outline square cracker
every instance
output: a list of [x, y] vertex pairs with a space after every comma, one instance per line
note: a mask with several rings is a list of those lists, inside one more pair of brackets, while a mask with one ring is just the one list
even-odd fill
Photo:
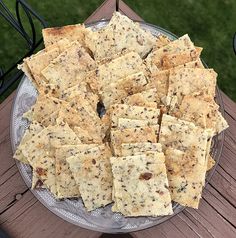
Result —
[[202, 47], [201, 50], [187, 50], [180, 53], [176, 53], [163, 56], [162, 61], [161, 69], [164, 69], [162, 70], [173, 68], [186, 63], [191, 62], [198, 60], [200, 68], [204, 68], [204, 67], [201, 63], [200, 65], [201, 60], [199, 58], [201, 53]]
[[60, 54], [59, 48], [54, 48], [49, 51], [44, 50], [40, 51], [36, 54], [24, 59], [24, 63], [22, 63], [28, 66], [20, 66], [20, 70], [21, 69], [27, 74], [25, 75], [30, 74], [32, 79], [35, 81], [37, 86], [43, 86], [47, 83], [47, 79], [41, 74], [41, 71], [54, 59]]
[[178, 112], [173, 114], [175, 115], [179, 118], [189, 121], [194, 122], [195, 124], [204, 128], [209, 128], [213, 130], [215, 134], [219, 133], [228, 127], [227, 123], [218, 110], [219, 106], [211, 99], [213, 98], [206, 97], [204, 98], [200, 96], [199, 97], [195, 96], [196, 97], [189, 95], [184, 97], [180, 105]]
[[115, 46], [114, 33], [112, 28], [109, 25], [99, 30], [94, 32], [90, 30], [86, 36], [85, 37], [86, 46], [91, 50], [93, 54], [96, 61], [99, 61], [112, 59], [115, 54], [118, 53], [116, 48]]
[[122, 79], [120, 79], [115, 82], [110, 84], [104, 88], [103, 88], [101, 92], [100, 92], [103, 103], [106, 109], [108, 109], [109, 108], [111, 104], [117, 103], [121, 103], [128, 95], [130, 95], [143, 91], [147, 82], [147, 80], [143, 73], [144, 72], [137, 72], [139, 73], [132, 74]]
[[[166, 97], [168, 93], [169, 81], [170, 70], [162, 70], [157, 72], [149, 74], [148, 79], [149, 83], [146, 86], [147, 89], [154, 88], [154, 86], [157, 90], [157, 102], [159, 106], [165, 102], [165, 97]], [[200, 59], [198, 59], [198, 60], [190, 62], [178, 66], [175, 68], [204, 68]]]
[[47, 48], [48, 47], [54, 45], [63, 39], [67, 39], [70, 42], [72, 42], [76, 40], [79, 41], [80, 44], [85, 45], [84, 38], [88, 31], [85, 27], [84, 25], [77, 24], [75, 25], [69, 25], [60, 27], [46, 28], [42, 30], [43, 38], [45, 47]]
[[23, 114], [23, 117], [28, 119], [30, 121], [37, 121], [41, 123], [43, 121], [47, 118], [49, 118], [54, 112], [59, 110], [62, 106], [67, 104], [66, 102], [50, 96], [43, 94], [39, 94], [39, 95], [36, 102], [31, 108], [30, 110]]
[[170, 194], [168, 188], [168, 183], [165, 165], [165, 158], [163, 153], [154, 152], [147, 155], [141, 155], [122, 157], [113, 157], [110, 159], [112, 166], [114, 193], [115, 203], [112, 209], [113, 211], [120, 212], [125, 216], [153, 216], [168, 215], [173, 214]]
[[115, 104], [111, 106], [110, 110], [111, 126], [112, 128], [116, 128], [118, 125], [118, 119], [121, 118], [133, 119], [149, 121], [150, 125], [154, 125], [158, 124], [158, 122], [160, 114], [160, 110], [155, 108], [147, 107], [135, 106], [123, 104]]
[[95, 78], [96, 76], [99, 85], [98, 86], [98, 91], [107, 86], [108, 84], [116, 82], [119, 79], [125, 78], [129, 75], [134, 74], [139, 72], [143, 72], [145, 71], [145, 67], [142, 60], [139, 55], [135, 52], [130, 52], [109, 62], [99, 66], [98, 67], [95, 73]]
[[[184, 96], [189, 95], [206, 95], [212, 98], [213, 99], [215, 95], [216, 78], [217, 76], [216, 72], [212, 69], [190, 68], [175, 68], [170, 71], [169, 81], [168, 96], [171, 100], [170, 104], [170, 108], [172, 109], [181, 104], [182, 101]], [[185, 85], [184, 87], [182, 86]]]
[[156, 88], [152, 88], [143, 91], [139, 93], [134, 94], [127, 97], [123, 100], [122, 101], [126, 104], [135, 106], [150, 107], [157, 108], [158, 97], [157, 90]]
[[115, 12], [112, 17], [109, 23], [109, 25], [113, 30], [114, 37], [115, 43], [115, 47], [118, 53], [119, 52], [128, 49], [128, 50], [137, 52], [141, 57], [143, 57], [147, 55], [155, 45], [155, 37], [153, 37], [151, 33], [148, 31], [143, 30], [138, 23], [134, 23], [132, 20], [118, 12]]
[[95, 69], [96, 64], [94, 60], [90, 56], [81, 45], [78, 41], [72, 43], [69, 47], [56, 58], [45, 68], [41, 72], [50, 84], [54, 84], [57, 85], [58, 89], [62, 91], [83, 81], [89, 71]]
[[22, 146], [22, 154], [26, 157], [30, 164], [36, 172], [39, 178], [50, 190], [57, 197], [56, 180], [53, 181], [52, 177], [55, 176], [55, 168], [54, 147], [60, 146], [67, 143], [72, 144], [76, 144], [80, 143], [80, 141], [75, 134], [69, 127], [67, 124], [62, 125], [50, 126], [44, 129], [40, 132], [34, 136], [23, 145]]
[[79, 185], [80, 190], [82, 199], [87, 210], [90, 211], [100, 207], [102, 207], [112, 202], [112, 174], [111, 167], [109, 159], [111, 156], [110, 150], [106, 145], [101, 145], [99, 151], [95, 148], [89, 149], [83, 154], [77, 154], [66, 159], [74, 176], [78, 180], [76, 180]]
[[25, 132], [23, 137], [20, 142], [20, 143], [15, 152], [13, 158], [18, 160], [23, 163], [27, 164], [29, 163], [26, 157], [25, 158], [22, 152], [22, 146], [28, 141], [35, 135], [37, 134], [45, 128], [40, 124], [40, 123], [36, 121], [32, 121], [28, 128]]
[[162, 152], [162, 147], [160, 143], [140, 142], [142, 143], [123, 143], [121, 146], [121, 150], [122, 156], [131, 156], [141, 154], [145, 154], [147, 152], [151, 151]]
[[206, 152], [208, 135], [208, 131], [190, 122], [178, 119], [169, 115], [163, 114], [160, 128], [159, 139], [159, 143], [161, 143], [164, 151], [169, 148], [177, 149], [183, 151], [188, 151], [192, 153], [192, 157], [197, 160], [200, 164], [205, 165], [206, 157]]
[[152, 73], [157, 72], [161, 69], [162, 65], [162, 61], [163, 57], [167, 55], [174, 54], [178, 53], [179, 54], [183, 52], [188, 51], [196, 52], [194, 45], [187, 34], [178, 39], [171, 42], [163, 47], [158, 49], [154, 51], [149, 54], [145, 61], [148, 68]]
[[148, 127], [130, 128], [121, 130], [117, 129], [118, 130], [111, 130], [111, 144], [113, 151], [116, 156], [122, 156], [121, 144], [126, 143], [145, 142], [147, 142], [156, 143], [159, 129], [159, 128], [160, 127], [157, 125]]
[[195, 159], [193, 159], [192, 154], [187, 151], [183, 152], [183, 151], [171, 148], [168, 148], [165, 153], [166, 157], [166, 165], [170, 191], [172, 200], [182, 205], [194, 208], [198, 208], [199, 202], [201, 197], [202, 189], [204, 185], [205, 181], [206, 167], [200, 163]]
[[148, 126], [151, 126], [149, 122], [144, 120], [133, 119], [123, 118], [119, 118], [118, 120], [118, 124], [117, 129], [121, 129], [136, 128]]

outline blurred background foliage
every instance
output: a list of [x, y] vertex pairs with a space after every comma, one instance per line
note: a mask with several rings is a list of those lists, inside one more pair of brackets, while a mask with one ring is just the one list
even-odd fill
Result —
[[[207, 63], [210, 68], [214, 68], [218, 74], [218, 85], [229, 97], [236, 101], [236, 57], [233, 51], [232, 44], [232, 39], [236, 29], [236, 0], [199, 0], [197, 1], [191, 0], [126, 0], [124, 1], [147, 22], [158, 25], [180, 36], [187, 32], [196, 45], [204, 48], [202, 55], [203, 60]], [[48, 22], [49, 26], [62, 26], [67, 24], [71, 24], [83, 22], [103, 1], [99, 0], [72, 0], [68, 1], [54, 0], [27, 0], [31, 7], [36, 11]], [[6, 69], [14, 63], [18, 59], [26, 53], [27, 46], [20, 36], [0, 17], [0, 67]], [[15, 8], [15, 0], [4, 0], [5, 4], [14, 12]], [[38, 32], [40, 35], [40, 25], [37, 23]]]

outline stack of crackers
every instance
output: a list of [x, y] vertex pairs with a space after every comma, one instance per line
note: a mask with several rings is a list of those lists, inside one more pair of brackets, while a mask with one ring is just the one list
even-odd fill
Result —
[[107, 26], [97, 31], [93, 31], [79, 24], [55, 28], [48, 28], [43, 30], [45, 49], [28, 58], [19, 66], [37, 88], [38, 96], [36, 103], [22, 116], [29, 121], [29, 125], [15, 153], [14, 158], [32, 167], [32, 188], [49, 189], [56, 199], [77, 198], [81, 197], [88, 212], [113, 202], [112, 211], [121, 213], [125, 216], [159, 216], [173, 214], [172, 201], [188, 207], [198, 208], [205, 181], [206, 172], [215, 164], [210, 155], [212, 137], [228, 127], [227, 123], [218, 110], [218, 106], [214, 100], [217, 73], [212, 69], [205, 69], [200, 59], [202, 48], [196, 47], [186, 34], [173, 42], [163, 35], [156, 37], [125, 16], [116, 11]]

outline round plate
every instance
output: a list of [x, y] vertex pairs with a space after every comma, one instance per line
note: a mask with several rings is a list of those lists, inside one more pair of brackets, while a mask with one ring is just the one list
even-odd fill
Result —
[[[119, 213], [113, 213], [111, 210], [111, 205], [109, 205], [104, 208], [97, 209], [91, 212], [87, 212], [85, 209], [81, 199], [67, 199], [60, 201], [55, 199], [51, 193], [47, 190], [39, 189], [31, 190], [31, 191], [43, 205], [44, 205], [51, 211], [65, 220], [79, 226], [89, 229], [107, 233], [112, 233], [131, 232], [147, 228], [161, 223], [169, 219], [184, 209], [185, 208], [175, 203], [173, 205], [174, 214], [170, 216], [150, 217], [126, 218]], [[27, 111], [35, 103], [37, 96], [37, 91], [27, 77], [24, 75], [18, 87], [13, 107], [11, 121], [11, 141], [13, 150], [14, 152], [21, 139], [28, 125], [28, 121], [22, 118], [23, 113]], [[223, 132], [221, 134], [213, 138], [211, 153], [217, 164], [220, 157], [222, 149], [224, 137]], [[159, 34], [163, 34], [167, 36], [172, 40], [177, 38], [175, 35], [159, 27], [149, 24], [140, 22], [141, 27], [150, 31], [154, 36], [158, 36]], [[29, 189], [31, 186], [31, 182], [32, 172], [31, 167], [17, 161], [17, 165], [22, 176]], [[107, 25], [107, 21], [99, 21], [86, 26], [94, 30], [97, 30]], [[218, 88], [217, 90], [216, 102], [220, 105], [221, 112], [224, 112], [222, 101]], [[207, 174], [207, 180], [208, 182], [215, 169], [212, 169], [210, 173]]]

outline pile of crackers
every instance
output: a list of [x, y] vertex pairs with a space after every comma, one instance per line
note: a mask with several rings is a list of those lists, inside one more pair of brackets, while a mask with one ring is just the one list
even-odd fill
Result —
[[77, 198], [81, 197], [88, 212], [113, 202], [112, 211], [121, 213], [125, 216], [159, 216], [173, 214], [172, 201], [188, 207], [198, 208], [205, 181], [206, 172], [214, 166], [214, 161], [210, 155], [212, 137], [228, 127], [227, 123], [219, 112], [219, 106], [214, 102], [217, 73], [212, 69], [205, 69], [200, 59], [202, 48], [196, 47], [187, 34], [173, 41], [162, 35], [156, 37], [125, 16], [115, 11], [108, 25], [96, 32], [79, 24], [55, 28], [43, 29], [44, 49], [25, 59], [19, 67], [28, 77], [39, 91], [36, 103], [22, 116], [29, 121], [29, 125], [15, 153], [14, 158], [32, 167], [32, 188], [48, 189], [58, 199]]

